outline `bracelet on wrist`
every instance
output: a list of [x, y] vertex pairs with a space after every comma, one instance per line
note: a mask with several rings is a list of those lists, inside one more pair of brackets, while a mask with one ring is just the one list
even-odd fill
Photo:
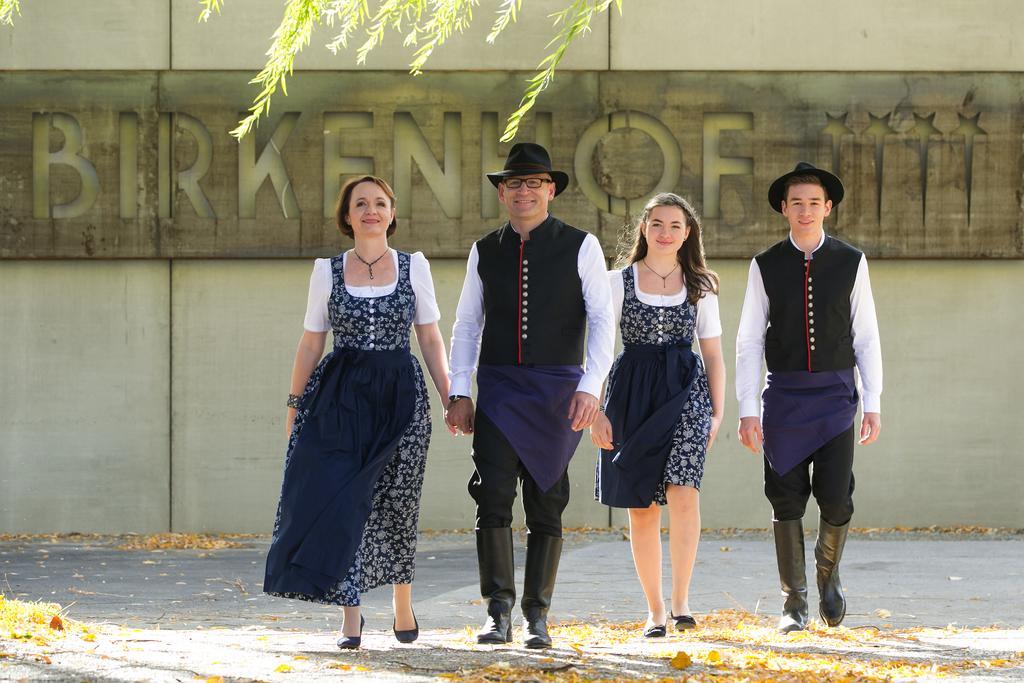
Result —
[[293, 394], [289, 394], [286, 403], [287, 407], [298, 409], [302, 408], [301, 407], [301, 395]]

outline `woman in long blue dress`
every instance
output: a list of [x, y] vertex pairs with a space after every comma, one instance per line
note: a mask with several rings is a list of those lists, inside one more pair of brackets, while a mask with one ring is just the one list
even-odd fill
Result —
[[[592, 441], [601, 449], [597, 467], [596, 496], [603, 504], [628, 509], [631, 546], [637, 573], [649, 606], [644, 636], [665, 636], [669, 617], [678, 631], [696, 627], [687, 597], [700, 533], [699, 495], [706, 451], [714, 440], [721, 423], [724, 401], [725, 372], [721, 349], [717, 275], [706, 267], [698, 215], [687, 201], [673, 193], [662, 193], [649, 200], [636, 227], [625, 268], [608, 273], [623, 344], [609, 376], [604, 412], [592, 425]], [[662, 595], [662, 551], [660, 530], [661, 506], [668, 505], [672, 575], [671, 607], [667, 616]], [[691, 350], [695, 337], [699, 341], [700, 357]]]
[[[334, 258], [315, 260], [302, 336], [293, 366], [287, 421], [289, 436], [282, 487], [263, 589], [271, 595], [344, 606], [343, 632], [337, 646], [346, 649], [359, 647], [364, 620], [360, 613], [360, 593], [388, 583], [393, 584], [394, 632], [400, 642], [413, 642], [419, 633], [411, 601], [420, 495], [431, 431], [428, 396], [421, 367], [410, 351], [410, 331], [414, 327], [421, 352], [438, 394], [444, 402], [449, 392], [446, 352], [437, 323], [439, 316], [428, 264], [421, 253], [409, 254], [389, 248], [387, 239], [396, 229], [394, 194], [388, 183], [370, 175], [349, 181], [341, 190], [337, 212], [338, 230], [354, 240], [354, 248]], [[333, 350], [321, 359], [328, 330], [333, 332]]]

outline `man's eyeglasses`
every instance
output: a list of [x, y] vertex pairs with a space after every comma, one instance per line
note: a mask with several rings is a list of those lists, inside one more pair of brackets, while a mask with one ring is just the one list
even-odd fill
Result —
[[509, 189], [514, 190], [518, 189], [524, 185], [531, 189], [540, 189], [544, 183], [553, 183], [554, 181], [550, 179], [536, 178], [508, 178], [503, 181], [503, 184]]

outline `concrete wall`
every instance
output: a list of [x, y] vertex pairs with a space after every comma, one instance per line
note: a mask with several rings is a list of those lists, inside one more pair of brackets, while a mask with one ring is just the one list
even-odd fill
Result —
[[169, 291], [168, 262], [0, 262], [0, 532], [136, 531], [157, 533], [169, 526]]
[[[625, 3], [622, 16], [613, 11], [596, 19], [592, 33], [572, 48], [563, 62], [564, 68], [629, 70], [970, 71], [1018, 71], [1024, 63], [1024, 51], [1015, 32], [1024, 20], [1024, 6], [1015, 0], [939, 0], [904, 3], [875, 0], [854, 3], [826, 0], [811, 6], [797, 0], [723, 0], [709, 4], [669, 0], [636, 0]], [[0, 28], [0, 69], [177, 69], [258, 70], [280, 19], [282, 3], [230, 0], [205, 24], [197, 23], [199, 3], [194, 0], [112, 0], [101, 3], [50, 0], [24, 3], [14, 29]], [[532, 69], [553, 32], [548, 14], [569, 4], [566, 0], [540, 0], [526, 5], [519, 24], [511, 25], [493, 47], [483, 41], [494, 19], [491, 2], [476, 10], [472, 27], [464, 36], [438, 49], [428, 64], [433, 70]], [[337, 33], [327, 26], [318, 30], [296, 64], [298, 69], [357, 70], [354, 49], [335, 56], [323, 47]], [[403, 48], [401, 36], [388, 32], [382, 50], [372, 52], [366, 68], [404, 70], [412, 58], [413, 48]], [[352, 42], [354, 47], [364, 42], [361, 33]], [[792, 52], [794, 42], [801, 45], [799, 56]]]
[[[315, 219], [299, 225], [297, 248], [215, 252], [238, 238], [235, 224], [194, 221], [189, 232], [158, 218], [154, 197], [139, 195], [140, 220], [121, 220], [111, 178], [119, 177], [118, 112], [140, 112], [139, 185], [146, 188], [156, 175], [158, 112], [186, 111], [210, 101], [209, 128], [220, 145], [254, 90], [244, 82], [261, 67], [282, 3], [227, 0], [223, 15], [199, 25], [195, 0], [113, 0], [103, 3], [25, 2], [13, 29], [0, 26], [0, 112], [19, 110], [0, 127], [0, 161], [30, 158], [32, 112], [84, 112], [85, 154], [96, 160], [106, 214], [51, 221], [30, 235], [19, 221], [31, 208], [32, 175], [0, 174], [0, 244], [16, 245], [0, 263], [0, 532], [105, 531], [269, 531], [278, 494], [284, 443], [282, 404], [302, 317], [310, 260], [187, 260], [197, 256], [289, 256], [337, 249], [333, 231], [323, 225], [317, 182], [300, 182], [299, 199]], [[735, 110], [759, 115], [781, 77], [797, 78], [796, 99], [830, 113], [828, 126], [852, 126], [865, 135], [885, 118], [901, 132], [884, 142], [883, 156], [897, 171], [892, 201], [860, 191], [844, 207], [887, 216], [868, 237], [882, 255], [1020, 255], [1019, 211], [1001, 240], [1017, 250], [961, 251], [891, 251], [888, 241], [960, 239], [979, 226], [954, 211], [969, 182], [947, 184], [929, 196], [945, 222], [928, 234], [910, 214], [915, 185], [942, 177], [931, 169], [918, 181], [915, 131], [937, 112], [934, 126], [954, 137], [996, 92], [1002, 119], [981, 126], [1010, 132], [996, 146], [1018, 160], [1021, 102], [1017, 82], [1024, 60], [1016, 29], [1024, 20], [1024, 6], [1016, 0], [819, 3], [812, 9], [794, 0], [730, 0], [699, 4], [665, 0], [636, 0], [594, 22], [593, 32], [570, 49], [548, 100], [585, 122], [643, 99], [662, 103], [658, 115], [689, 122], [736, 91], [762, 104]], [[1024, 361], [1018, 351], [1024, 270], [1021, 260], [875, 260], [871, 261], [886, 362], [882, 440], [857, 454], [856, 525], [972, 524], [1019, 527], [1024, 516], [1014, 398], [1024, 376]], [[342, 86], [383, 112], [385, 150], [393, 108], [433, 107], [422, 126], [436, 144], [442, 110], [462, 111], [466, 97], [484, 98], [463, 119], [480, 121], [479, 110], [509, 111], [552, 32], [546, 15], [566, 0], [540, 0], [492, 47], [483, 43], [493, 15], [480, 8], [468, 35], [438, 50], [427, 66], [434, 71], [485, 72], [419, 78], [398, 102], [380, 84], [400, 80], [412, 54], [393, 33], [362, 68], [352, 51], [334, 56], [323, 48], [333, 32], [321, 28], [296, 64], [305, 73], [275, 110], [330, 111], [352, 105], [334, 91]], [[730, 382], [725, 426], [707, 464], [702, 505], [705, 526], [766, 527], [770, 513], [761, 493], [761, 461], [739, 447], [734, 436], [736, 409]], [[464, 485], [470, 474], [469, 441], [448, 436], [434, 402], [435, 429], [424, 493], [423, 528], [470, 527], [473, 510]], [[607, 525], [610, 512], [592, 501], [593, 451], [585, 438], [570, 471], [574, 487], [567, 525]], [[743, 260], [719, 260], [727, 363], [730, 367], [747, 263]], [[432, 262], [448, 336], [464, 267], [461, 259]], [[562, 213], [589, 212], [584, 223], [609, 240], [622, 218], [598, 212], [575, 188], [560, 199]], [[693, 197], [705, 189], [699, 130], [682, 151], [682, 191]], [[235, 156], [216, 154], [214, 208], [234, 207]], [[487, 163], [477, 139], [466, 147], [465, 211], [480, 214], [478, 163]], [[266, 222], [280, 213], [269, 187], [261, 189], [257, 217], [242, 226], [275, 239], [282, 227]], [[651, 141], [637, 132], [609, 135], [595, 156], [615, 158], [626, 148], [651, 149]], [[555, 162], [569, 168], [581, 130], [555, 122]], [[850, 138], [854, 171], [867, 174], [881, 158], [875, 142]], [[439, 210], [420, 173], [406, 192], [418, 218]], [[1019, 179], [1018, 161], [988, 163], [981, 144], [973, 149], [982, 174]], [[653, 172], [636, 153], [604, 181], [620, 183], [625, 172], [645, 181]], [[54, 202], [73, 199], [78, 179], [63, 168], [56, 176]], [[447, 255], [460, 252], [479, 226], [445, 234]], [[931, 165], [956, 171], [967, 153], [932, 155]], [[806, 129], [810, 109], [785, 105], [794, 130]], [[978, 196], [974, 204], [982, 213], [1016, 195]], [[723, 230], [706, 239], [726, 254], [736, 236]], [[774, 154], [755, 185], [791, 162]], [[904, 81], [922, 84], [913, 103], [904, 98]], [[320, 169], [320, 157], [302, 154], [294, 163]], [[754, 242], [769, 243], [774, 223], [764, 223]], [[185, 140], [177, 164], [188, 164], [195, 147]], [[411, 229], [400, 245], [425, 249]], [[428, 89], [452, 105], [434, 106], [424, 98]], [[17, 260], [43, 255], [96, 260]], [[749, 154], [735, 139], [723, 153]], [[155, 241], [157, 249], [131, 251], [131, 245]], [[801, 76], [816, 71], [834, 72], [819, 80]], [[179, 242], [195, 250], [162, 251]], [[386, 158], [377, 172], [394, 174]], [[261, 149], [273, 125], [259, 132]]]
[[[279, 491], [284, 442], [283, 405], [295, 344], [300, 337], [309, 261], [178, 261], [169, 268], [166, 261], [76, 262], [0, 261], [0, 378], [0, 530], [7, 532], [92, 531], [269, 531]], [[882, 440], [857, 452], [857, 526], [973, 524], [1016, 527], [1024, 517], [1024, 501], [1019, 494], [1019, 452], [1013, 398], [1024, 374], [1024, 359], [1016, 352], [1024, 287], [1024, 262], [935, 261], [877, 261], [871, 264], [886, 363]], [[705, 527], [765, 527], [771, 514], [761, 494], [761, 461], [738, 446], [735, 435], [736, 406], [730, 378], [725, 425], [707, 463], [702, 504]], [[423, 499], [422, 528], [471, 527], [473, 510], [464, 486], [471, 472], [468, 439], [448, 436], [434, 399], [434, 432]], [[586, 436], [572, 465], [573, 497], [565, 520], [568, 526], [603, 526], [609, 522], [608, 510], [592, 501], [594, 454]], [[723, 344], [731, 379], [734, 339], [747, 268], [746, 261], [725, 260], [712, 263], [722, 276]], [[448, 337], [464, 269], [461, 260], [435, 260], [432, 265], [442, 311], [442, 331]]]

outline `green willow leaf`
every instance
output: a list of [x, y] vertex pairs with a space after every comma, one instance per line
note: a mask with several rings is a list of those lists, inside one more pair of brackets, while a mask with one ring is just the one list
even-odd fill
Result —
[[5, 24], [13, 26], [14, 22], [13, 17], [16, 15], [21, 16], [19, 0], [0, 0], [0, 24]]

